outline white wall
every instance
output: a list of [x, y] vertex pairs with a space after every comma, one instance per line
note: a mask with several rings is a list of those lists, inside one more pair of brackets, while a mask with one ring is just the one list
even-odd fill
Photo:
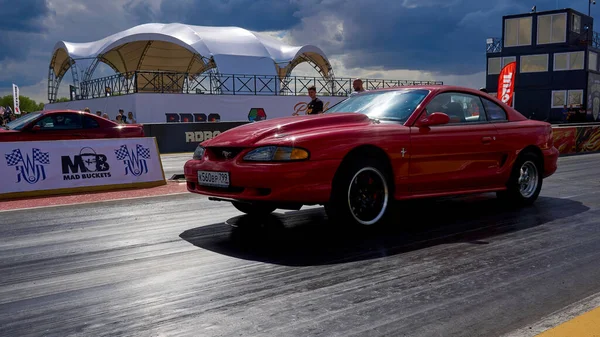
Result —
[[[166, 113], [203, 113], [207, 115], [218, 112], [222, 121], [248, 121], [248, 114], [252, 108], [263, 108], [269, 120], [278, 117], [291, 116], [296, 110], [301, 114], [305, 113], [306, 105], [311, 99], [307, 96], [264, 96], [242, 95], [211, 95], [189, 94], [164, 94], [144, 93], [78, 101], [47, 104], [44, 110], [59, 109], [82, 109], [88, 106], [93, 113], [97, 110], [109, 113], [110, 118], [114, 119], [119, 109], [124, 109], [126, 115], [128, 111], [133, 111], [138, 123], [166, 123]], [[331, 106], [347, 97], [319, 97], [324, 102], [326, 107]]]

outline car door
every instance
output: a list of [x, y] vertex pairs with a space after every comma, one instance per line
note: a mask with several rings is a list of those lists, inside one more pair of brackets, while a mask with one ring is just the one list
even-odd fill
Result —
[[28, 138], [32, 140], [61, 140], [80, 139], [84, 138], [81, 114], [69, 112], [63, 113], [55, 113], [44, 116], [34, 123], [34, 127], [38, 127], [40, 128], [35, 130], [29, 129], [30, 134]]
[[495, 178], [502, 160], [502, 154], [496, 142], [497, 132], [495, 126], [488, 122], [482, 103], [478, 95], [460, 92], [442, 92], [432, 99], [425, 108], [422, 114], [431, 114], [435, 112], [440, 112], [448, 114], [450, 118], [450, 123], [426, 127], [412, 126], [410, 134], [411, 142], [411, 149], [409, 170], [410, 190], [412, 194], [432, 195], [451, 192], [478, 190], [492, 187], [498, 182]]

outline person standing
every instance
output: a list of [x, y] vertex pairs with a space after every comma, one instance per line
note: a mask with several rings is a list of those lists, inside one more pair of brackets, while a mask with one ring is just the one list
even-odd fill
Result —
[[319, 99], [316, 95], [316, 86], [312, 86], [308, 88], [308, 93], [309, 95], [312, 100], [307, 104], [307, 108], [306, 113], [308, 115], [319, 114], [323, 114], [324, 112], [324, 106], [323, 101]]
[[353, 87], [354, 91], [349, 95], [352, 96], [366, 91], [363, 86], [363, 83], [361, 79], [355, 79], [353, 82]]

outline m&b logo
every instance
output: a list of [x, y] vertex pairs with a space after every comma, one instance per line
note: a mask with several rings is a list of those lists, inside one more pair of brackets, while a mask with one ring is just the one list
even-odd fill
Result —
[[62, 171], [64, 180], [94, 179], [97, 178], [107, 178], [111, 177], [111, 173], [109, 172], [110, 166], [107, 161], [107, 156], [103, 154], [97, 154], [95, 150], [89, 147], [85, 147], [80, 150], [80, 155], [70, 156], [61, 156]]

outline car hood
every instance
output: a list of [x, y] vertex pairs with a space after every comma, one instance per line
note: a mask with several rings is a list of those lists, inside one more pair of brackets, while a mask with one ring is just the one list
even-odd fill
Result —
[[270, 140], [281, 139], [302, 134], [317, 132], [322, 132], [328, 129], [333, 128], [337, 129], [347, 127], [355, 127], [361, 125], [367, 125], [372, 123], [371, 119], [366, 115], [358, 113], [329, 113], [331, 114], [299, 116], [279, 118], [251, 123], [236, 127], [220, 134], [214, 138], [203, 142], [202, 146], [243, 147], [252, 146], [266, 140]]

